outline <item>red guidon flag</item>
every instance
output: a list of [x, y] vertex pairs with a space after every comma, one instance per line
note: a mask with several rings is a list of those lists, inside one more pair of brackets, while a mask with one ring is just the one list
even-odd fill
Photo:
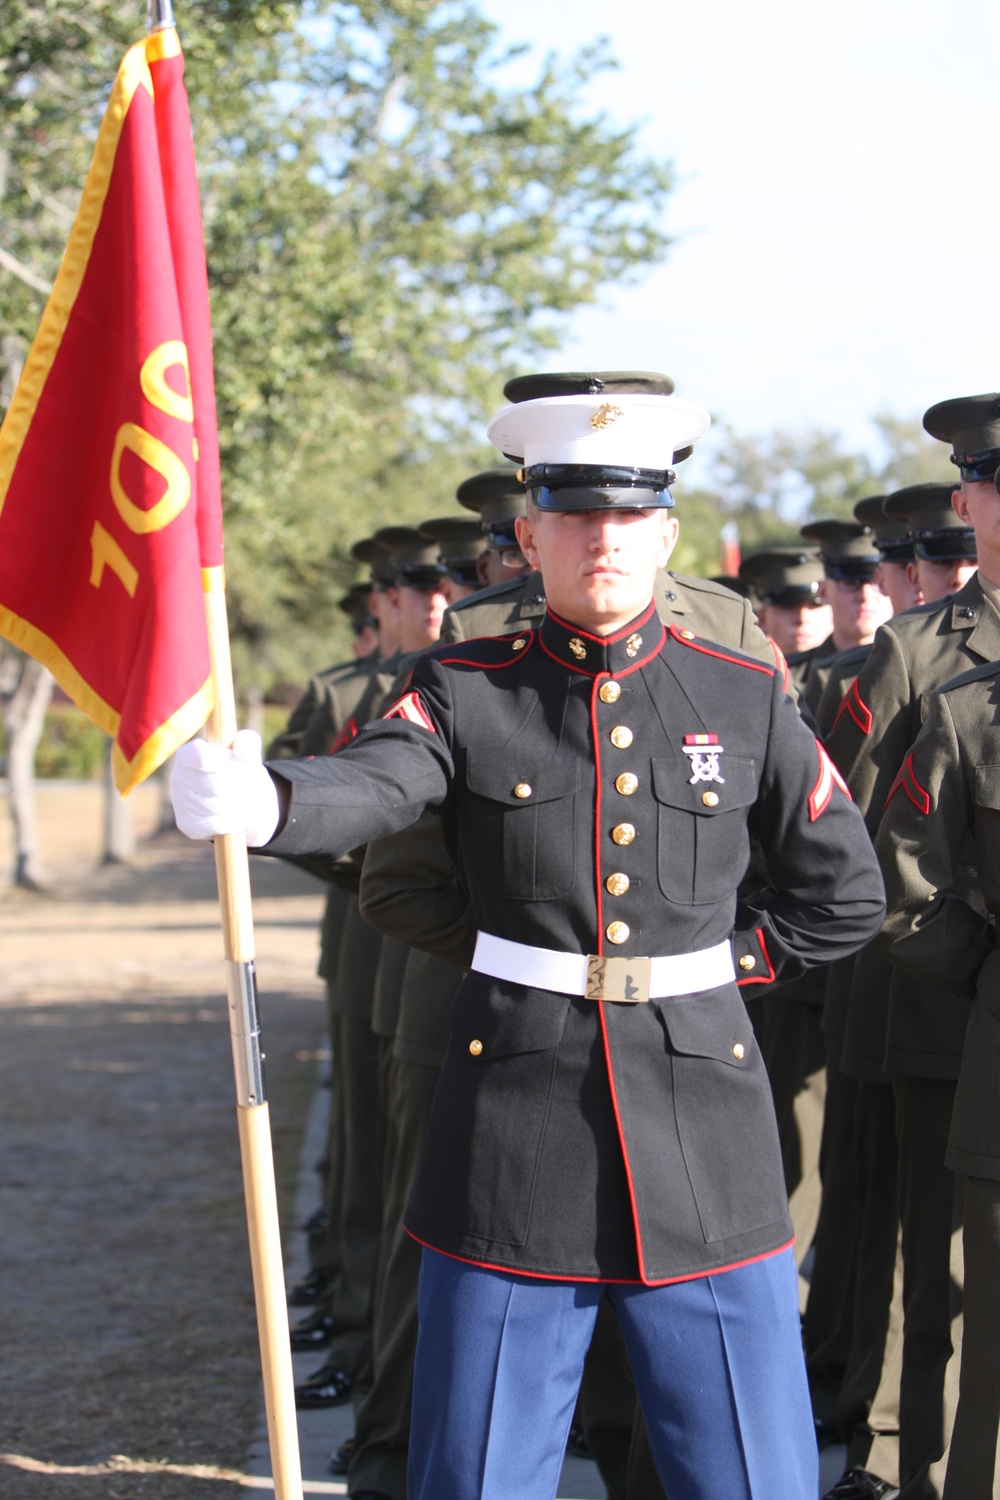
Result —
[[180, 44], [173, 29], [152, 35], [127, 51], [117, 75], [67, 249], [0, 436], [0, 633], [48, 666], [71, 698], [114, 739], [114, 774], [119, 790], [128, 792], [203, 724], [213, 706], [204, 592], [223, 588], [220, 478], [204, 244]]

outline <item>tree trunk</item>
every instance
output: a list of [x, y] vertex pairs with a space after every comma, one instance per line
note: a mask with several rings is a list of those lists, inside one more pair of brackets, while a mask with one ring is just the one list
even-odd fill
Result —
[[169, 783], [174, 760], [172, 754], [158, 769], [155, 774], [160, 796], [159, 816], [155, 832], [156, 836], [176, 831], [176, 821], [174, 815]]
[[264, 702], [263, 693], [260, 687], [252, 684], [247, 690], [245, 703], [246, 717], [244, 727], [256, 731], [263, 739], [264, 725]]
[[129, 864], [134, 857], [136, 844], [133, 820], [131, 810], [116, 788], [113, 778], [112, 765], [112, 741], [108, 739], [104, 769], [104, 850], [102, 858], [102, 864]]
[[15, 846], [14, 884], [24, 889], [42, 889], [44, 884], [37, 835], [34, 793], [34, 759], [54, 685], [52, 676], [40, 663], [28, 658], [23, 661], [17, 686], [4, 705], [4, 720], [7, 738], [8, 788]]

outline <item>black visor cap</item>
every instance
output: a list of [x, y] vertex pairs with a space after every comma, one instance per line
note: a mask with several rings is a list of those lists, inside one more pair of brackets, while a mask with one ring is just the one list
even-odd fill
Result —
[[947, 562], [964, 560], [975, 561], [977, 556], [975, 532], [970, 528], [949, 527], [938, 531], [923, 530], [913, 533], [914, 552], [917, 557], [933, 562]]

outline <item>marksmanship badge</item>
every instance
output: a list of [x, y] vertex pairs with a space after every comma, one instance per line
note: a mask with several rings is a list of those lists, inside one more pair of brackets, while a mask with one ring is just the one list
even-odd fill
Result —
[[692, 773], [688, 783], [694, 785], [700, 782], [715, 782], [725, 785], [725, 778], [720, 774], [719, 757], [725, 749], [720, 745], [716, 734], [685, 734], [683, 738], [683, 752], [690, 757]]

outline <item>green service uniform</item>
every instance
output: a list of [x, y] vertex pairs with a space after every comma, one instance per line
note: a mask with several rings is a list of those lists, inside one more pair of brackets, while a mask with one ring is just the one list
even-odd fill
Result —
[[[1000, 907], [1000, 665], [993, 663], [961, 675], [931, 698], [924, 726], [889, 801], [877, 841], [891, 903], [882, 940], [896, 962], [934, 980], [951, 995], [972, 1006], [957, 1088], [947, 1157], [948, 1165], [964, 1177], [965, 1311], [960, 1390], [944, 1488], [945, 1500], [967, 1500], [998, 1495], [997, 1448], [1000, 1431], [1000, 1172], [1000, 963], [996, 949], [996, 915]], [[974, 839], [988, 920], [962, 896], [968, 837]]]
[[[961, 1266], [954, 1252], [960, 1251], [961, 1193], [953, 1172], [946, 1164], [947, 1141], [970, 1006], [924, 980], [896, 968], [891, 981], [885, 1053], [895, 1092], [904, 1273], [904, 1337], [900, 1399], [900, 1475], [902, 1500], [939, 1493], [937, 1476], [949, 1443], [951, 1414], [946, 1373], [961, 1336]], [[827, 742], [832, 756], [844, 775], [874, 837], [895, 779], [905, 768], [933, 690], [966, 668], [1000, 657], [1000, 614], [985, 594], [977, 572], [955, 596], [904, 613], [879, 628], [870, 657], [844, 700], [844, 708]], [[974, 899], [976, 876], [971, 846], [961, 873], [969, 899]]]

